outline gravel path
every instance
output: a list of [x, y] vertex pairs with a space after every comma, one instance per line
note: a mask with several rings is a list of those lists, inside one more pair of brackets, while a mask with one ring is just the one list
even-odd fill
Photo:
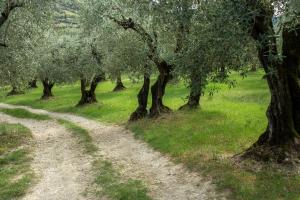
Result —
[[[95, 144], [99, 149], [99, 154], [111, 162], [120, 169], [123, 176], [130, 178], [142, 180], [146, 185], [150, 191], [150, 196], [158, 200], [193, 200], [216, 199], [217, 197], [213, 186], [210, 181], [205, 179], [198, 174], [189, 172], [181, 164], [175, 164], [167, 157], [149, 147], [147, 144], [134, 138], [131, 132], [120, 126], [103, 124], [99, 122], [82, 117], [70, 114], [56, 113], [38, 109], [34, 109], [24, 106], [16, 106], [0, 103], [0, 108], [22, 108], [37, 114], [46, 114], [53, 118], [68, 120], [82, 127], [89, 131]], [[65, 154], [64, 151], [71, 151], [72, 147], [67, 141], [67, 148], [54, 149], [52, 145], [50, 145], [55, 152]], [[74, 160], [68, 160], [66, 165], [72, 162], [78, 163], [78, 161], [75, 157]], [[76, 169], [77, 164], [75, 164], [75, 168], [72, 173], [70, 172], [70, 177], [79, 170]], [[40, 131], [44, 132], [45, 129], [39, 129], [36, 133]], [[55, 133], [49, 132], [50, 136]], [[56, 176], [55, 172], [51, 175]], [[30, 123], [26, 125], [32, 126]], [[63, 142], [55, 141], [61, 143]]]
[[38, 121], [26, 119], [21, 119], [8, 116], [0, 113], [0, 122], [13, 123], [18, 123], [30, 129], [34, 137], [33, 150], [33, 160], [32, 167], [38, 178], [37, 182], [23, 199], [28, 200], [81, 200], [94, 199], [92, 198], [84, 197], [83, 194], [90, 183], [91, 184], [92, 177], [88, 176], [92, 166], [90, 157], [83, 154], [75, 138], [63, 127], [52, 121]]

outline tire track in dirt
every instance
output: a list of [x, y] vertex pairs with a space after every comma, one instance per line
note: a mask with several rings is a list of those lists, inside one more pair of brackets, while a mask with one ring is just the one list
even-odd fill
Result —
[[88, 155], [84, 155], [75, 138], [63, 127], [59, 125], [54, 121], [40, 121], [16, 118], [0, 113], [0, 122], [13, 123], [18, 123], [30, 129], [33, 135], [33, 158], [32, 167], [38, 178], [37, 182], [33, 186], [23, 198], [25, 200], [84, 200], [95, 199], [92, 197], [86, 197], [82, 195], [90, 184], [92, 179], [89, 175], [92, 169], [92, 160]]

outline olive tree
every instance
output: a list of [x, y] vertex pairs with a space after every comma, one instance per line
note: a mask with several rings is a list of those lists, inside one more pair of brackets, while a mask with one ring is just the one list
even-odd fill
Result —
[[12, 85], [13, 90], [8, 94], [15, 94], [27, 87], [28, 82], [34, 79], [37, 64], [33, 58], [34, 56], [34, 49], [40, 33], [41, 27], [50, 16], [49, 11], [52, 5], [51, 1], [43, 1], [43, 2], [31, 0], [4, 0], [0, 2], [1, 17], [0, 15], [0, 52], [1, 50], [0, 58], [1, 82], [6, 85], [8, 84]]
[[[174, 14], [179, 16], [175, 19], [183, 26], [180, 36], [176, 36], [180, 41], [180, 46], [175, 58], [175, 72], [186, 81], [190, 89], [190, 93], [188, 97], [188, 102], [180, 108], [182, 109], [186, 108], [193, 109], [198, 108], [200, 104], [200, 97], [204, 93], [206, 85], [210, 82], [224, 82], [232, 85], [233, 81], [229, 80], [228, 73], [233, 70], [245, 70], [247, 54], [241, 52], [245, 49], [250, 49], [249, 52], [253, 52], [251, 49], [250, 42], [244, 43], [250, 39], [239, 31], [238, 30], [242, 28], [234, 22], [225, 18], [224, 17], [224, 7], [221, 1], [202, 1], [201, 3], [190, 5], [184, 3], [181, 7], [185, 8], [183, 13], [177, 12]], [[253, 62], [249, 60], [248, 62]]]
[[[299, 20], [300, 14], [300, 0], [273, 0], [246, 0], [240, 1], [226, 0], [227, 10], [233, 11], [225, 18], [235, 20], [245, 30], [245, 34], [252, 38], [257, 46], [258, 57], [266, 73], [266, 77], [271, 95], [271, 101], [267, 111], [268, 125], [266, 130], [260, 137], [256, 143], [241, 156], [245, 158], [250, 157], [261, 160], [274, 160], [278, 162], [293, 162], [299, 158], [300, 141], [299, 137], [300, 131], [299, 120], [300, 122], [300, 108], [299, 104], [300, 94], [300, 76], [299, 72], [300, 60], [300, 24]], [[274, 24], [275, 19], [279, 20], [279, 24]]]
[[121, 31], [112, 23], [112, 32], [109, 39], [103, 40], [102, 45], [105, 49], [103, 58], [104, 70], [108, 75], [118, 77], [120, 71], [127, 74], [130, 79], [134, 81], [143, 77], [143, 85], [138, 95], [138, 106], [136, 110], [131, 114], [130, 119], [132, 121], [145, 117], [148, 113], [147, 108], [148, 102], [148, 98], [150, 87], [150, 76], [153, 70], [152, 65], [148, 57], [148, 48], [141, 39], [134, 37], [136, 33], [129, 32], [125, 32]]

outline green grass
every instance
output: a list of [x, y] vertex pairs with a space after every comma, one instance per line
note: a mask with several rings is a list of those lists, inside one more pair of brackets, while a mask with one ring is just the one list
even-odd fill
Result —
[[8, 109], [0, 108], [0, 112], [4, 113], [11, 116], [18, 118], [28, 119], [41, 120], [47, 120], [52, 119], [49, 116], [45, 115], [35, 114], [28, 111], [24, 109]]
[[85, 151], [90, 154], [93, 154], [96, 150], [97, 152], [97, 147], [93, 144], [91, 136], [90, 136], [88, 131], [82, 128], [71, 122], [65, 120], [59, 119], [60, 120], [56, 120], [61, 124], [64, 125], [72, 134], [78, 138], [80, 144], [81, 144], [85, 147]]
[[148, 200], [152, 199], [147, 195], [147, 189], [143, 184], [141, 181], [129, 179], [131, 180], [121, 181], [122, 179], [119, 173], [113, 167], [111, 163], [106, 161], [99, 160], [94, 163], [95, 170], [97, 171], [96, 177], [96, 181], [95, 181], [97, 185], [101, 186], [102, 190], [103, 191], [99, 191], [99, 196], [106, 195], [112, 199], [117, 200]]
[[[142, 83], [134, 84], [126, 80], [125, 84], [128, 89], [122, 92], [116, 93], [111, 92], [114, 86], [111, 82], [105, 82], [100, 84], [97, 90], [98, 104], [87, 106], [81, 108], [75, 107], [80, 98], [80, 90], [79, 85], [68, 85], [54, 88], [55, 98], [45, 102], [39, 100], [41, 89], [33, 90], [24, 95], [4, 98], [4, 93], [1, 101], [14, 104], [21, 104], [53, 111], [74, 113], [101, 121], [124, 124], [135, 133], [136, 137], [144, 140], [156, 149], [173, 157], [175, 161], [181, 162], [193, 170], [201, 172], [212, 177], [220, 190], [231, 191], [230, 199], [246, 200], [261, 199], [282, 199], [299, 200], [300, 194], [300, 176], [296, 174], [291, 175], [283, 170], [269, 167], [265, 167], [257, 172], [251, 171], [232, 165], [229, 159], [232, 155], [242, 152], [255, 142], [267, 126], [267, 120], [265, 114], [270, 98], [266, 81], [262, 78], [263, 72], [250, 73], [244, 80], [234, 73], [231, 77], [237, 80], [237, 87], [230, 89], [224, 84], [209, 84], [207, 91], [218, 87], [218, 92], [211, 96], [207, 95], [201, 98], [201, 110], [193, 111], [176, 111], [157, 120], [146, 119], [133, 124], [126, 124], [130, 113], [135, 110], [137, 103], [136, 96]], [[165, 104], [175, 110], [184, 104], [188, 91], [183, 83], [169, 85], [166, 91]]]
[[31, 138], [31, 132], [26, 128], [20, 125], [14, 124], [6, 124], [0, 123], [0, 200], [10, 200], [18, 198], [24, 195], [33, 180], [33, 174], [30, 168], [30, 163], [29, 150], [21, 146]]

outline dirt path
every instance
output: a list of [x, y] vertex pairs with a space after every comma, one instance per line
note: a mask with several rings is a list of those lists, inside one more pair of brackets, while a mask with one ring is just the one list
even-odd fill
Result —
[[174, 164], [170, 159], [153, 150], [145, 143], [134, 138], [132, 133], [121, 127], [113, 125], [107, 125], [82, 117], [70, 114], [49, 112], [44, 110], [34, 109], [24, 106], [14, 106], [0, 103], [0, 108], [22, 108], [34, 113], [41, 114], [46, 114], [54, 118], [64, 119], [72, 122], [88, 130], [99, 150], [101, 155], [106, 159], [110, 160], [114, 165], [120, 168], [123, 176], [135, 179], [143, 180], [146, 184], [150, 191], [150, 196], [158, 200], [192, 200], [215, 199], [216, 197], [213, 186], [209, 181], [204, 179], [200, 176], [198, 174], [189, 172], [181, 165]]
[[23, 125], [31, 130], [34, 137], [33, 160], [32, 167], [38, 178], [37, 182], [23, 199], [28, 200], [85, 200], [93, 198], [83, 197], [82, 192], [83, 194], [93, 178], [88, 176], [92, 166], [90, 158], [88, 156], [81, 154], [81, 150], [78, 146], [77, 142], [66, 129], [62, 127], [53, 121], [39, 121], [24, 119], [18, 119], [0, 113], [0, 122], [14, 123], [18, 123]]

